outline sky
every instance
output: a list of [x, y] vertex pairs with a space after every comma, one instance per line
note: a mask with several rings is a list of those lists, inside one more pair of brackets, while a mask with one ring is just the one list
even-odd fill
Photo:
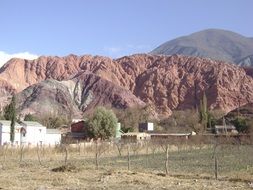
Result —
[[17, 57], [30, 59], [34, 59], [41, 55], [50, 55], [65, 56], [71, 54], [82, 55], [87, 54], [108, 56], [114, 58], [137, 53], [145, 53], [150, 51], [165, 42], [180, 36], [187, 35], [202, 30], [212, 28], [223, 29], [233, 31], [249, 37], [253, 37], [253, 26], [252, 22], [253, 14], [253, 0], [0, 0], [0, 66], [12, 57]]

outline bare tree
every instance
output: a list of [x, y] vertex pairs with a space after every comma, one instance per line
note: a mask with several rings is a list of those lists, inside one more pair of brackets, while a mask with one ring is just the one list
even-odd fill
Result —
[[109, 149], [109, 145], [108, 142], [101, 142], [98, 140], [96, 140], [95, 143], [95, 161], [96, 169], [100, 168], [99, 167], [99, 159], [103, 153], [104, 153]]

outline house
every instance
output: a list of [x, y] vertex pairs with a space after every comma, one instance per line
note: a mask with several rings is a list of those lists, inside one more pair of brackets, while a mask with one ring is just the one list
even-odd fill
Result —
[[84, 122], [86, 121], [81, 120], [76, 122], [75, 122], [71, 124], [70, 129], [70, 133], [69, 131], [66, 135], [66, 137], [65, 141], [82, 140], [88, 138], [88, 127], [86, 123]]
[[[50, 130], [41, 124], [37, 122], [31, 121], [23, 121], [21, 122], [16, 122], [15, 124], [15, 128], [14, 145], [34, 145], [32, 146], [41, 145], [53, 145], [57, 144], [61, 142], [61, 134], [56, 130]], [[0, 120], [0, 145], [9, 144], [11, 143], [10, 138], [10, 129], [11, 121], [5, 120]]]
[[41, 145], [45, 144], [46, 134], [46, 127], [39, 123], [34, 121], [23, 121], [19, 123], [22, 127], [20, 131], [20, 144], [25, 145], [37, 145], [37, 144]]
[[238, 133], [238, 132], [235, 127], [236, 126], [230, 125], [215, 125], [214, 130], [215, 130], [215, 134], [220, 135], [237, 135]]
[[46, 133], [45, 144], [50, 146], [54, 146], [60, 144], [61, 142], [61, 135], [62, 135], [60, 130], [56, 129], [46, 129]]
[[154, 127], [153, 123], [147, 122], [145, 123], [139, 123], [139, 132], [141, 132], [154, 131]]
[[[10, 131], [11, 121], [7, 120], [0, 120], [0, 145], [9, 144], [10, 142]], [[21, 135], [20, 130], [21, 132], [22, 125], [21, 125], [17, 123], [16, 122], [15, 127], [14, 144], [15, 144], [19, 145], [21, 140]]]

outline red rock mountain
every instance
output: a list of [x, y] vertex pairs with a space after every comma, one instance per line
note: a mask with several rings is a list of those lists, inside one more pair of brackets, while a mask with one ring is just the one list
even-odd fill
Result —
[[[139, 55], [127, 56], [117, 59], [112, 59], [105, 57], [87, 55], [83, 56], [70, 55], [65, 57], [48, 57], [42, 56], [35, 60], [31, 61], [20, 59], [12, 59], [1, 68], [0, 73], [1, 98], [14, 93], [18, 93], [18, 98], [21, 112], [37, 112], [39, 105], [46, 101], [40, 102], [42, 96], [48, 99], [51, 105], [55, 104], [59, 105], [57, 110], [67, 110], [70, 105], [75, 105], [71, 110], [82, 111], [90, 110], [98, 105], [108, 105], [118, 108], [124, 108], [136, 105], [150, 104], [158, 114], [165, 115], [169, 115], [175, 109], [179, 109], [192, 108], [198, 104], [204, 92], [207, 94], [208, 104], [211, 109], [218, 108], [227, 112], [233, 110], [238, 106], [238, 101], [242, 105], [253, 101], [253, 78], [246, 74], [245, 70], [237, 66], [220, 61], [214, 61], [210, 59], [174, 55], [170, 56], [149, 55], [144, 54], [137, 54]], [[34, 89], [40, 89], [40, 93], [33, 93]], [[52, 96], [47, 96], [48, 92]]]

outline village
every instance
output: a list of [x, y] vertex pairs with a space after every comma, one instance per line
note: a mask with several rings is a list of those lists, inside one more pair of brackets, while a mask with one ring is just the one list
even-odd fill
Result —
[[[69, 128], [59, 129], [51, 129], [44, 126], [38, 122], [32, 121], [23, 121], [15, 123], [15, 137], [13, 145], [14, 146], [18, 147], [22, 145], [27, 146], [49, 146], [53, 147], [61, 144], [62, 143], [66, 144], [67, 143], [71, 144], [76, 143], [93, 141], [93, 139], [88, 132], [88, 127], [84, 120], [78, 119], [74, 119]], [[128, 132], [124, 133], [121, 129], [121, 123], [117, 123], [117, 127], [115, 129], [115, 134], [113, 138], [110, 139], [113, 141], [132, 142], [136, 142], [154, 140], [169, 140], [184, 139], [186, 140], [197, 134], [193, 131], [189, 133], [166, 133], [156, 132], [154, 129], [154, 123], [150, 122], [145, 123], [139, 123], [138, 132]], [[238, 131], [236, 130], [235, 126], [231, 125], [216, 125], [214, 128], [214, 133], [204, 134], [207, 136], [223, 136], [225, 135], [234, 136], [238, 135]], [[7, 120], [0, 120], [0, 145], [11, 145], [10, 136], [10, 129], [11, 121]]]

